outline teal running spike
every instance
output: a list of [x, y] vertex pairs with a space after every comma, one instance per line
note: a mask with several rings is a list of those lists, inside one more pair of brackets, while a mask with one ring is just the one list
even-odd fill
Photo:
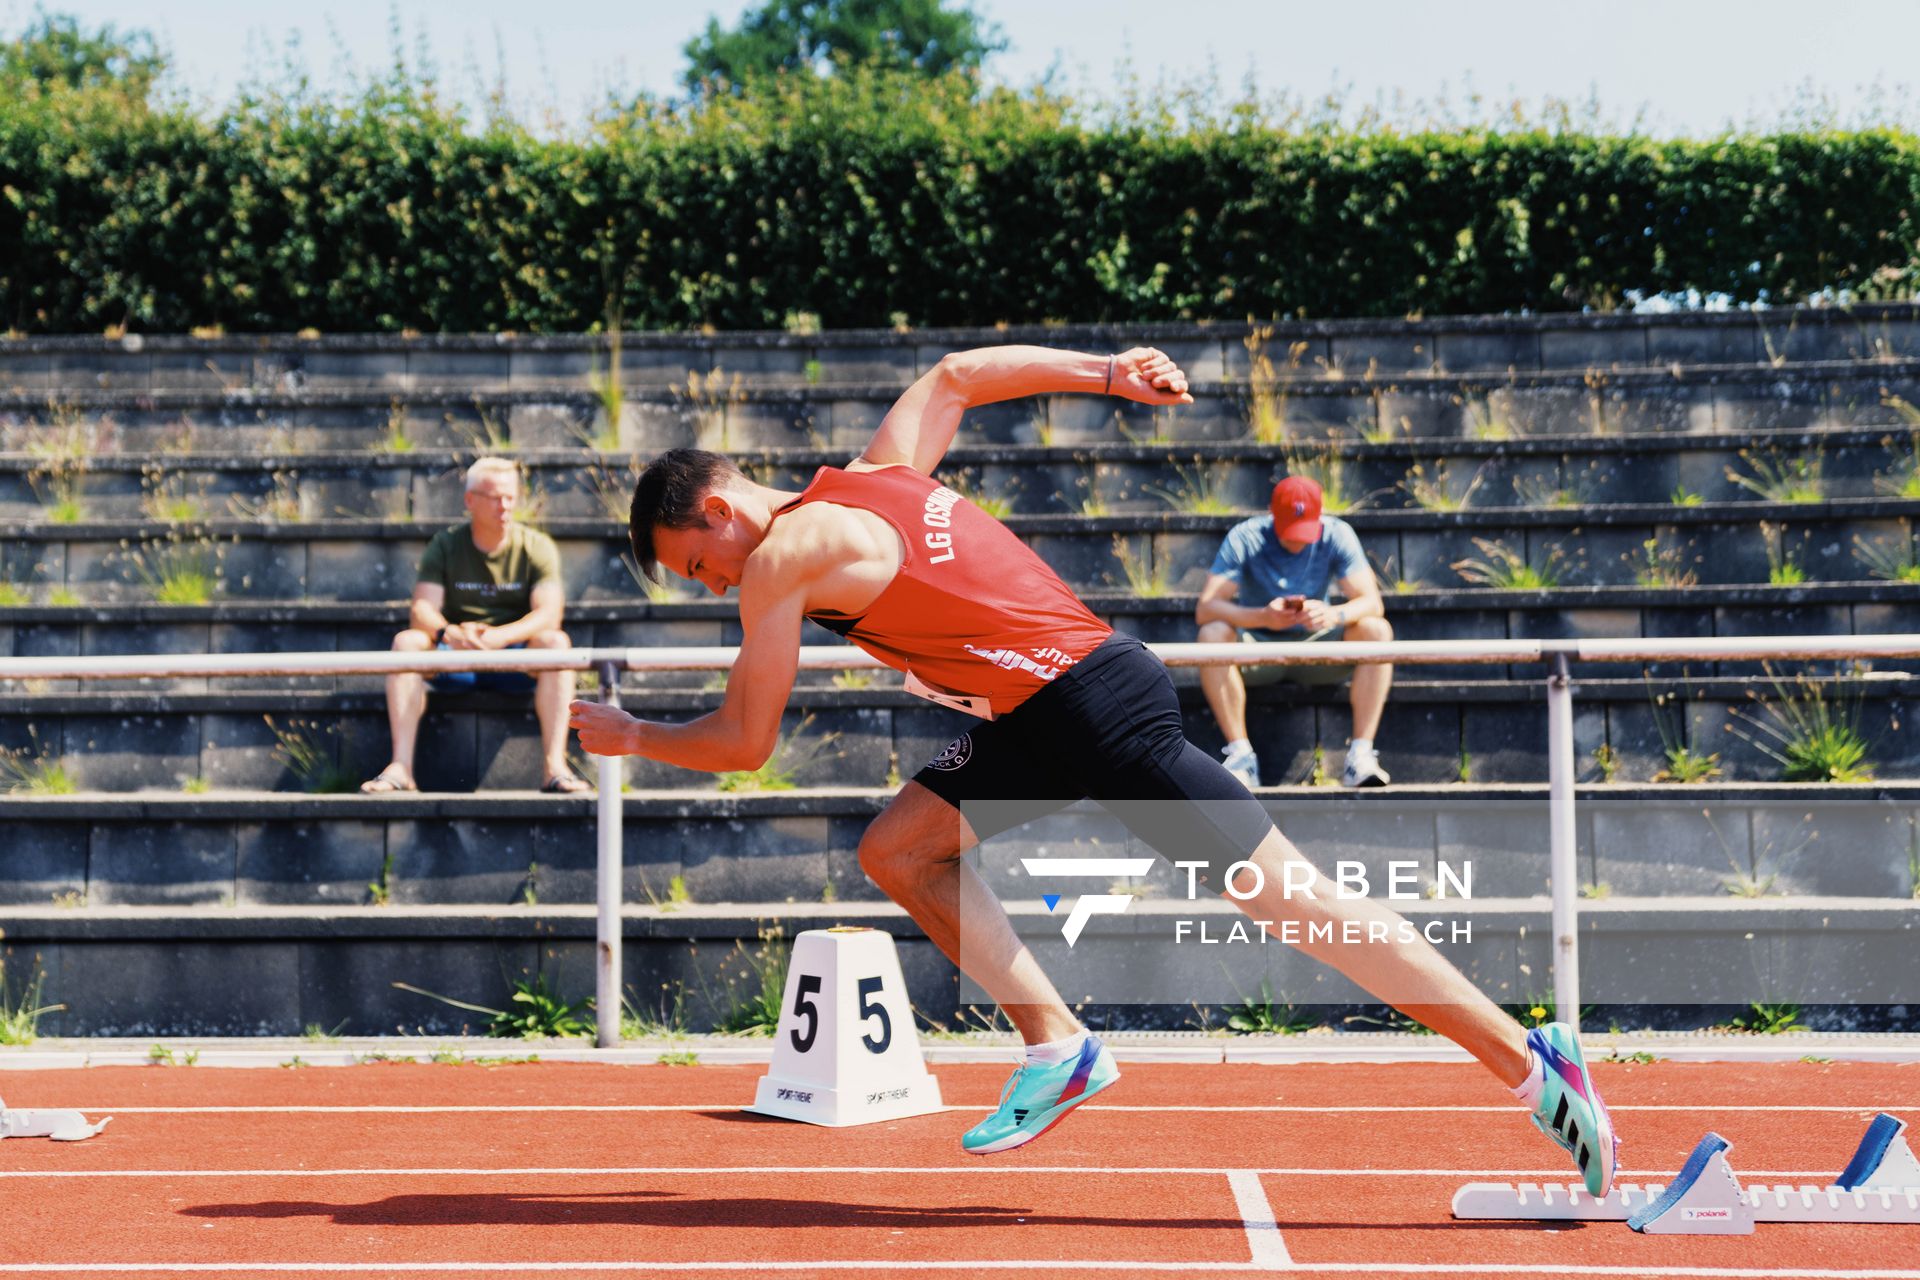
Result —
[[1119, 1072], [1111, 1054], [1098, 1038], [1090, 1035], [1077, 1056], [1062, 1063], [1027, 1063], [1017, 1069], [1005, 1087], [997, 1110], [963, 1136], [963, 1149], [974, 1154], [989, 1154], [1015, 1149], [1043, 1135], [1072, 1109], [1119, 1080]]
[[1577, 1035], [1566, 1024], [1555, 1022], [1531, 1030], [1526, 1043], [1543, 1067], [1545, 1080], [1533, 1122], [1542, 1132], [1572, 1155], [1590, 1195], [1606, 1196], [1613, 1183], [1619, 1145], [1609, 1115], [1591, 1079]]

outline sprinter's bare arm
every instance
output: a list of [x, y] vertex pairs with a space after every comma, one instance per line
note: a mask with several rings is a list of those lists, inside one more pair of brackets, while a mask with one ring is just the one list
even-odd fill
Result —
[[747, 561], [738, 590], [743, 637], [721, 707], [706, 715], [678, 724], [642, 720], [598, 702], [574, 701], [570, 708], [570, 723], [585, 750], [594, 755], [640, 755], [684, 768], [713, 772], [756, 769], [770, 757], [778, 741], [781, 718], [797, 674], [802, 625], [810, 591], [824, 569], [826, 549], [818, 538], [769, 536]]
[[863, 453], [846, 468], [855, 472], [903, 464], [930, 475], [947, 452], [967, 408], [1027, 396], [1058, 393], [1109, 394], [1152, 405], [1191, 404], [1186, 377], [1175, 362], [1155, 348], [1137, 348], [1109, 357], [1032, 346], [1012, 345], [977, 349], [949, 354], [918, 380], [894, 404]]

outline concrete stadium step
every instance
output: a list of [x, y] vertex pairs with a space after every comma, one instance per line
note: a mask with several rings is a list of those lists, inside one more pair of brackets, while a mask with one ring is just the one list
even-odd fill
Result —
[[[518, 794], [326, 796], [227, 791], [203, 796], [0, 797], [0, 815], [26, 833], [15, 872], [0, 887], [0, 902], [15, 906], [354, 905], [380, 895], [401, 906], [592, 904], [595, 857], [593, 798]], [[1580, 867], [1587, 897], [1735, 896], [1734, 892], [1909, 899], [1916, 890], [1912, 835], [1920, 816], [1920, 784], [1909, 781], [1846, 789], [1816, 784], [1582, 785], [1578, 795]], [[667, 907], [749, 901], [878, 901], [882, 897], [857, 866], [860, 836], [893, 795], [890, 788], [838, 788], [752, 794], [630, 791], [624, 798], [624, 897], [631, 905]], [[1373, 885], [1387, 884], [1389, 862], [1407, 863], [1426, 893], [1441, 862], [1471, 875], [1474, 898], [1527, 897], [1547, 892], [1546, 787], [1478, 784], [1349, 792], [1317, 787], [1270, 788], [1260, 794], [1277, 824], [1327, 871], [1337, 859], [1359, 862]], [[1125, 843], [1128, 835], [1109, 814], [1085, 805], [1034, 824], [1019, 840], [996, 841], [975, 858], [988, 882], [1002, 896], [1031, 897], [1033, 884], [1014, 863], [1035, 842], [1066, 851]], [[1167, 864], [1125, 883], [1144, 896], [1183, 897], [1184, 878]]]
[[[389, 760], [389, 731], [381, 693], [281, 690], [207, 693], [78, 692], [13, 695], [0, 708], [0, 747], [20, 763], [5, 770], [19, 776], [29, 759], [58, 764], [70, 785], [91, 792], [180, 792], [187, 787], [300, 790], [354, 788]], [[1920, 778], [1920, 737], [1903, 730], [1920, 680], [1890, 672], [1870, 679], [1720, 678], [1584, 680], [1576, 691], [1575, 752], [1582, 780], [1648, 781], [1667, 768], [1675, 746], [1714, 756], [1725, 779], [1762, 781], [1781, 777], [1779, 733], [1793, 716], [1813, 716], [1816, 693], [1828, 718], [1854, 726], [1867, 745], [1866, 762], [1882, 778]], [[1548, 778], [1543, 680], [1424, 681], [1402, 673], [1376, 736], [1383, 762], [1400, 784], [1536, 782]], [[907, 695], [896, 686], [849, 689], [813, 683], [797, 688], [782, 721], [782, 743], [771, 770], [724, 785], [810, 787], [880, 786], [912, 774], [976, 722]], [[474, 694], [431, 696], [417, 768], [421, 786], [436, 792], [534, 788], [542, 779], [541, 753], [530, 696]], [[1269, 783], [1337, 781], [1352, 724], [1345, 689], [1273, 686], [1249, 690], [1249, 733]], [[719, 706], [720, 691], [635, 689], [622, 698], [637, 716], [681, 721]], [[723, 782], [715, 777], [635, 757], [627, 762], [629, 786], [712, 795]], [[1223, 740], [1200, 690], [1189, 682], [1180, 688], [1187, 737], [1211, 753]]]
[[[720, 370], [760, 382], [908, 381], [951, 350], [1008, 343], [1034, 343], [1097, 351], [1144, 344], [1159, 346], [1202, 382], [1247, 377], [1257, 351], [1268, 356], [1278, 377], [1414, 373], [1661, 368], [1675, 366], [1887, 359], [1920, 354], [1920, 314], [1911, 303], [1650, 314], [1646, 313], [1115, 325], [1058, 324], [964, 329], [622, 334], [618, 362], [622, 382], [636, 386], [676, 384]], [[586, 388], [616, 363], [605, 335], [226, 335], [207, 337], [132, 334], [117, 338], [55, 337], [12, 339], [0, 346], [0, 386], [34, 391], [81, 386], [150, 390], [252, 388]]]
[[[1710, 584], [1766, 584], [1774, 560], [1793, 561], [1810, 582], [1865, 581], [1880, 561], [1913, 564], [1913, 525], [1920, 499], [1883, 497], [1800, 504], [1772, 502], [1472, 509], [1459, 511], [1361, 510], [1349, 517], [1388, 591], [1462, 584], [1456, 563], [1499, 559], [1489, 542], [1572, 585], [1634, 585], [1654, 558], [1660, 575]], [[136, 520], [17, 526], [0, 535], [0, 580], [28, 598], [56, 589], [84, 602], [152, 598], [169, 564], [213, 581], [215, 594], [227, 598], [377, 600], [406, 596], [426, 541], [445, 524], [403, 521], [214, 519], [188, 523]], [[1158, 595], [1199, 590], [1226, 531], [1245, 516], [1140, 512], [1105, 516], [1013, 515], [1005, 520], [1075, 590]], [[641, 595], [623, 521], [551, 517], [540, 523], [559, 543], [570, 600], [616, 600]]]
[[[1195, 380], [1192, 405], [1157, 408], [1103, 396], [1061, 395], [1025, 398], [973, 409], [960, 429], [962, 443], [1062, 445], [1131, 440], [1229, 441], [1253, 438], [1252, 416], [1262, 416], [1288, 439], [1493, 438], [1875, 426], [1910, 428], [1920, 397], [1920, 358], [1686, 366], [1634, 370], [1306, 377], [1265, 386], [1257, 396], [1246, 381]], [[128, 389], [62, 386], [11, 391], [0, 381], [0, 449], [20, 450], [78, 436], [93, 452], [224, 448], [284, 452], [390, 448], [569, 447], [609, 437], [622, 449], [647, 452], [686, 445], [725, 450], [773, 447], [859, 447], [903, 388], [901, 380], [768, 386], [716, 378], [682, 387], [634, 387], [614, 406], [583, 384], [568, 388], [501, 390], [371, 388], [282, 390]]]
[[[1703, 502], [1755, 502], [1779, 472], [1809, 471], [1798, 483], [1832, 499], [1896, 495], [1908, 485], [1920, 447], [1908, 434], [1878, 427], [1699, 434], [1464, 440], [1347, 441], [1279, 447], [1251, 443], [1036, 445], [963, 445], [950, 452], [939, 476], [974, 497], [991, 499], [996, 514], [1159, 512], [1206, 503], [1249, 512], [1263, 510], [1276, 478], [1294, 469], [1318, 476], [1348, 507], [1412, 510], [1444, 500], [1470, 508], [1665, 504], [1680, 490]], [[163, 508], [194, 518], [253, 516], [289, 522], [347, 518], [462, 520], [460, 475], [473, 453], [434, 448], [400, 453], [112, 452], [62, 465], [41, 451], [0, 455], [0, 519], [27, 524], [56, 520], [56, 504], [69, 499], [86, 520], [136, 519]], [[626, 518], [640, 461], [627, 455], [577, 448], [516, 452], [527, 477], [525, 503], [543, 518]], [[733, 457], [751, 476], [775, 487], [802, 488], [818, 466], [845, 464], [849, 448], [738, 451]]]
[[[476, 907], [15, 907], [0, 910], [13, 962], [24, 970], [35, 959], [46, 978], [42, 998], [61, 1007], [41, 1019], [42, 1034], [57, 1036], [286, 1036], [314, 1027], [333, 1034], [457, 1034], [484, 1026], [486, 1018], [396, 987], [399, 982], [488, 1008], [507, 1008], [516, 983], [541, 975], [562, 998], [579, 1001], [594, 990], [593, 909], [542, 905]], [[1807, 896], [1776, 900], [1623, 898], [1583, 904], [1583, 974], [1657, 971], [1664, 998], [1656, 1005], [1602, 1006], [1594, 1011], [1599, 1026], [1611, 1014], [1627, 1026], [1698, 1027], [1731, 1010], [1711, 1007], [1727, 988], [1724, 969], [1700, 963], [1702, 955], [1742, 956], [1760, 931], [1773, 942], [1767, 961], [1747, 985], [1778, 979], [1788, 991], [1812, 966], [1824, 963], [1833, 1003], [1889, 1006], [1906, 976], [1873, 966], [1832, 973], [1835, 944], [1884, 953], [1920, 924], [1920, 902]], [[911, 920], [890, 903], [797, 903], [775, 900], [630, 908], [624, 921], [624, 988], [631, 1005], [654, 1012], [679, 1000], [688, 1029], [702, 1030], [759, 996], [759, 966], [803, 929], [842, 924], [884, 929], [895, 938], [913, 1009], [934, 1024], [953, 1026], [963, 1004], [957, 973]], [[1538, 999], [1549, 969], [1549, 909], [1545, 899], [1477, 899], [1469, 905], [1476, 939], [1461, 963], [1494, 998], [1521, 1005]], [[1267, 957], [1274, 992], [1333, 1015], [1371, 1002], [1337, 974], [1286, 948]], [[1095, 1026], [1122, 1030], [1194, 1026], [1195, 1009], [1189, 996], [1169, 1004], [1087, 1007], [1082, 1014]], [[1198, 973], [1177, 970], [1204, 963], [1217, 986], [1219, 958], [1191, 946], [1169, 952], [1157, 976], [1171, 989], [1194, 990]], [[1009, 903], [1016, 927], [1041, 935], [1054, 924], [1038, 900]], [[1399, 903], [1410, 918], [1448, 920], [1458, 904]], [[1903, 1005], [1874, 1029], [1910, 1028]]]

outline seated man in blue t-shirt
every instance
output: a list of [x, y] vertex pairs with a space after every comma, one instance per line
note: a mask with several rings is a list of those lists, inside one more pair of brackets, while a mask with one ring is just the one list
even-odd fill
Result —
[[[1219, 549], [1195, 612], [1201, 642], [1340, 640], [1386, 641], [1393, 639], [1378, 586], [1351, 526], [1334, 517], [1323, 517], [1321, 487], [1305, 477], [1286, 477], [1274, 489], [1271, 514], [1251, 518], [1230, 530]], [[1251, 787], [1259, 785], [1258, 762], [1246, 732], [1246, 683], [1287, 679], [1304, 684], [1332, 684], [1351, 679], [1352, 736], [1341, 781], [1347, 787], [1384, 786], [1391, 780], [1379, 763], [1373, 741], [1393, 677], [1390, 663], [1352, 666], [1259, 666], [1244, 678], [1238, 666], [1203, 667], [1202, 686], [1226, 740], [1225, 767]], [[1328, 602], [1329, 584], [1337, 584], [1346, 601], [1336, 607]]]

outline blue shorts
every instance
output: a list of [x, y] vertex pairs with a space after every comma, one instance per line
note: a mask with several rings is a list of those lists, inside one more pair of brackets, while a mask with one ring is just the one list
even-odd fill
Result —
[[[517, 671], [466, 671], [443, 673], [430, 677], [427, 682], [429, 688], [436, 692], [447, 693], [464, 693], [480, 691], [523, 693], [535, 691], [537, 676]], [[436, 645], [436, 651], [451, 651], [451, 647], [443, 642]], [[524, 643], [507, 647], [512, 650], [524, 650]]]

